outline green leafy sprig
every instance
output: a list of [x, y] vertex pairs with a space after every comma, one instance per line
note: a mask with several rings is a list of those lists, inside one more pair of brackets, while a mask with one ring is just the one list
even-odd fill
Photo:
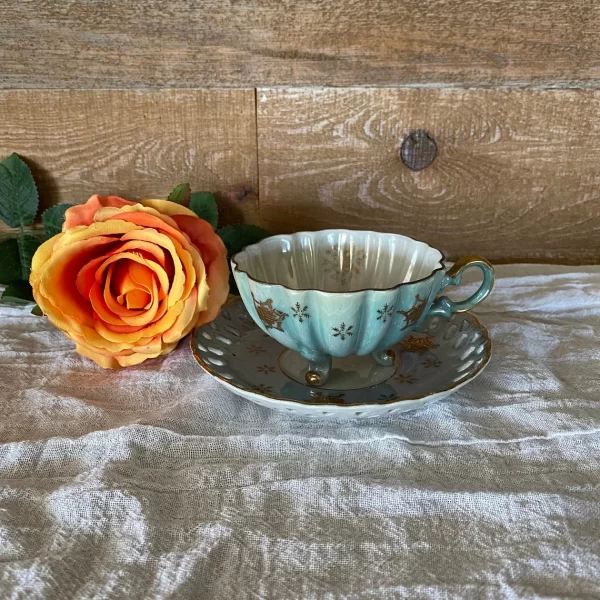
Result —
[[33, 298], [29, 280], [32, 257], [37, 249], [45, 239], [60, 232], [65, 210], [72, 205], [64, 204], [51, 207], [42, 214], [42, 220], [45, 230], [37, 230], [32, 228], [39, 205], [38, 191], [32, 174], [28, 166], [17, 154], [13, 153], [0, 162], [0, 219], [13, 230], [5, 233], [0, 244], [0, 284], [6, 286], [1, 297], [2, 301], [19, 302], [32, 302]]

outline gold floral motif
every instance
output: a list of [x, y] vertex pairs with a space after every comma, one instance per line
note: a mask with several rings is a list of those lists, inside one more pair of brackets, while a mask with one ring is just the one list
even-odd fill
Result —
[[265, 301], [257, 301], [253, 294], [252, 295], [255, 307], [259, 317], [267, 329], [275, 329], [283, 332], [282, 323], [289, 315], [273, 307], [273, 300], [269, 298]]
[[403, 328], [402, 326], [402, 330], [406, 329], [417, 324], [423, 313], [425, 309], [427, 303], [427, 299], [421, 299], [420, 295], [416, 295], [415, 304], [412, 308], [407, 311], [403, 311], [401, 310], [397, 311], [397, 314], [402, 314], [405, 318], [405, 323]]
[[339, 244], [336, 244], [325, 252], [324, 263], [324, 272], [342, 285], [346, 285], [352, 278], [360, 274], [366, 257], [365, 251], [346, 246], [341, 249]]
[[257, 372], [264, 373], [262, 374], [267, 374], [274, 373], [276, 370], [274, 366], [268, 365], [257, 366]]
[[414, 335], [411, 335], [400, 342], [400, 345], [405, 352], [410, 352], [419, 354], [423, 354], [432, 349], [440, 346], [436, 343], [431, 335], [426, 335], [422, 337], [418, 337]]
[[407, 374], [398, 374], [395, 378], [395, 380], [402, 384], [407, 384], [411, 385], [416, 382], [416, 379], [415, 379], [413, 374], [409, 373]]
[[256, 355], [260, 354], [265, 353], [265, 351], [264, 347], [254, 344], [252, 344], [248, 346], [247, 347], [248, 352], [252, 355]]
[[255, 391], [262, 394], [270, 394], [273, 392], [273, 388], [274, 387], [263, 384], [258, 384], [260, 385], [255, 385], [251, 388]]
[[425, 359], [421, 364], [426, 368], [438, 368], [441, 366], [442, 362], [434, 355]]
[[310, 392], [311, 397], [318, 402], [335, 401], [341, 402], [344, 398], [345, 393], [341, 393], [334, 395], [327, 395], [320, 391], [314, 390]]

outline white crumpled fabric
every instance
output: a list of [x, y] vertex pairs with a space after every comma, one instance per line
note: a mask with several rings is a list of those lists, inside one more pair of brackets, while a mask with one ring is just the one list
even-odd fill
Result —
[[500, 266], [495, 292], [476, 312], [491, 333], [494, 358], [480, 377], [456, 394], [416, 412], [371, 421], [321, 422], [271, 412], [226, 392], [197, 366], [186, 343], [166, 358], [122, 371], [104, 371], [73, 351], [73, 345], [45, 319], [31, 316], [28, 309], [0, 306], [0, 599], [109, 599], [380, 598], [599, 598], [600, 590], [600, 267]]

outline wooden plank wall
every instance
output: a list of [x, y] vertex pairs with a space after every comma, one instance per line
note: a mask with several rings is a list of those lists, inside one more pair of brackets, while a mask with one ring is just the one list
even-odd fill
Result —
[[[393, 2], [374, 0], [102, 0], [3, 0], [0, 17], [0, 157], [16, 150], [29, 161], [38, 179], [44, 207], [60, 201], [82, 202], [92, 193], [117, 193], [128, 197], [165, 196], [176, 183], [189, 180], [194, 188], [217, 190], [225, 223], [246, 220], [280, 231], [344, 226], [403, 232], [439, 245], [452, 257], [477, 250], [494, 260], [600, 262], [600, 102], [600, 3], [587, 0], [400, 0]], [[423, 128], [437, 144], [437, 156], [430, 166], [414, 172], [399, 159], [399, 150], [408, 135]]]
[[119, 0], [2, 0], [0, 24], [1, 63], [0, 86], [7, 88], [105, 88], [238, 86], [242, 87], [316, 85], [328, 86], [434, 84], [543, 85], [597, 84], [600, 79], [600, 3], [590, 0]]
[[[600, 92], [585, 90], [511, 90], [351, 89], [259, 89], [258, 118], [261, 204], [261, 218], [266, 227], [276, 231], [341, 227], [392, 231], [423, 239], [454, 257], [466, 252], [481, 253], [490, 259], [598, 261], [600, 254]], [[419, 171], [410, 170], [399, 157], [402, 143], [412, 130], [426, 129], [437, 144], [437, 156], [431, 165]]]
[[16, 151], [28, 162], [39, 185], [42, 208], [61, 202], [81, 203], [93, 193], [118, 194], [131, 199], [167, 196], [177, 183], [189, 182], [194, 190], [216, 191], [224, 221], [257, 220], [257, 187], [255, 95], [253, 90], [181, 90], [176, 92], [156, 90], [135, 91], [129, 90], [71, 90], [55, 91], [21, 90], [17, 91], [0, 91], [0, 115], [5, 127], [0, 137], [0, 157]]

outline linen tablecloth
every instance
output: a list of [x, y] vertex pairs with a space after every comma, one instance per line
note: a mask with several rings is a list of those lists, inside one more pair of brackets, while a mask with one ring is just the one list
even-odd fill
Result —
[[73, 351], [73, 345], [45, 319], [29, 315], [30, 308], [0, 306], [0, 598], [112, 599], [375, 598], [599, 598], [600, 590], [600, 267], [500, 266], [494, 294], [475, 312], [491, 334], [494, 358], [478, 379], [454, 394], [419, 411], [374, 420], [322, 422], [275, 413], [228, 393], [197, 366], [186, 341], [170, 356], [122, 371], [104, 371]]

